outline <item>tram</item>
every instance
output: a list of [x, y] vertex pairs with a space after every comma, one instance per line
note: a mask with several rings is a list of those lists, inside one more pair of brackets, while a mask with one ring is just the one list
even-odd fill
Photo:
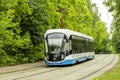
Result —
[[76, 63], [90, 59], [93, 59], [95, 54], [94, 51], [94, 39], [91, 37], [81, 33], [77, 32], [67, 29], [50, 29], [52, 30], [47, 30], [44, 36], [45, 38], [45, 63], [49, 66], [65, 65], [75, 64]]

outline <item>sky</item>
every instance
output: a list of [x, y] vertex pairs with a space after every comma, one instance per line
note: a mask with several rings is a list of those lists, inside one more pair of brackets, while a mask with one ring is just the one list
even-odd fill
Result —
[[100, 17], [103, 22], [105, 22], [107, 29], [108, 33], [110, 33], [110, 29], [112, 21], [113, 20], [112, 13], [108, 12], [108, 9], [103, 3], [104, 0], [90, 0], [93, 2], [91, 3], [96, 3], [97, 8], [98, 6], [99, 14], [101, 14], [101, 16]]

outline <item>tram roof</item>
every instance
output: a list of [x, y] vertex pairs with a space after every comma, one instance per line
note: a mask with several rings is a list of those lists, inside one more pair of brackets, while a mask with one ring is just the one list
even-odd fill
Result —
[[45, 34], [45, 38], [47, 34], [56, 33], [61, 33], [65, 34], [68, 38], [72, 35], [78, 36], [86, 38], [93, 40], [95, 40], [93, 38], [87, 35], [83, 34], [79, 32], [77, 32], [67, 29], [49, 29], [51, 30], [47, 30]]

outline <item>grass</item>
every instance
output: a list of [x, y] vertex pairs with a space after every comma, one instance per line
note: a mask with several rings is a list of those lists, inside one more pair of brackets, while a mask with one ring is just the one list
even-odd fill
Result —
[[118, 54], [119, 58], [117, 65], [115, 67], [101, 75], [93, 79], [94, 80], [120, 80], [120, 54]]

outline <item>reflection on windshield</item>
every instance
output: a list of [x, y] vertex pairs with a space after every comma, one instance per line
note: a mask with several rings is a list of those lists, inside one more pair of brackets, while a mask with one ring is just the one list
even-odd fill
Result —
[[48, 37], [48, 49], [50, 53], [60, 53], [63, 39], [63, 36], [65, 35], [61, 34], [50, 34]]
[[61, 51], [62, 41], [63, 40], [58, 38], [58, 39], [53, 38], [55, 39], [48, 39], [49, 48], [50, 52], [55, 53], [57, 53]]

